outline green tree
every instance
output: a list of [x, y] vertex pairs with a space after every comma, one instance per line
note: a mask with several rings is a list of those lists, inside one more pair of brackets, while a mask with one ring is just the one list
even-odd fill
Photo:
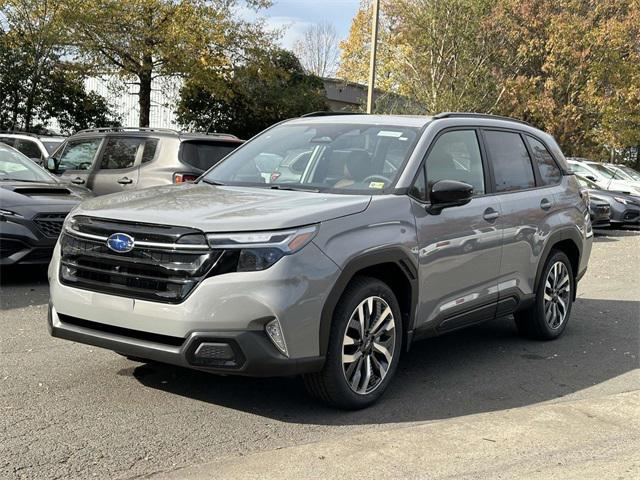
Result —
[[218, 82], [207, 82], [200, 78], [192, 78], [187, 81], [181, 91], [181, 96], [177, 111], [179, 121], [190, 128], [212, 132], [216, 131], [233, 133], [243, 138], [249, 138], [276, 122], [310, 112], [327, 109], [322, 80], [315, 76], [306, 74], [298, 59], [290, 52], [278, 49], [274, 51], [255, 53], [246, 63], [235, 68], [226, 85], [220, 90]]
[[0, 32], [0, 129], [36, 131], [49, 119], [55, 118], [65, 131], [113, 122], [113, 115], [104, 98], [85, 91], [81, 67], [62, 60], [65, 50], [65, 31], [60, 10], [60, 3], [49, 0], [8, 0], [0, 2], [0, 9], [5, 19]]
[[139, 88], [140, 126], [148, 126], [151, 102], [151, 91], [153, 79], [164, 76], [217, 77], [224, 78], [238, 59], [243, 57], [245, 50], [260, 42], [270, 42], [270, 35], [266, 34], [260, 22], [252, 23], [240, 19], [237, 10], [238, 6], [245, 3], [256, 9], [270, 5], [270, 0], [181, 0], [66, 0], [65, 20], [69, 27], [74, 46], [83, 59], [92, 63], [97, 71], [118, 74], [127, 79], [134, 79]]

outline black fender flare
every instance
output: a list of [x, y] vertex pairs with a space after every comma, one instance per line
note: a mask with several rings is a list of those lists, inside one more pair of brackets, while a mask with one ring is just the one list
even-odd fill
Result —
[[364, 253], [350, 260], [342, 270], [325, 301], [321, 314], [319, 336], [319, 353], [324, 356], [327, 352], [333, 317], [334, 310], [346, 287], [358, 272], [366, 268], [387, 263], [395, 263], [403, 273], [411, 286], [411, 307], [404, 338], [411, 338], [410, 334], [413, 330], [416, 309], [419, 293], [418, 272], [416, 260], [400, 246], [393, 247], [384, 247]]
[[[581, 232], [575, 227], [565, 227], [556, 231], [550, 235], [546, 242], [541, 256], [540, 257], [541, 261], [538, 263], [534, 285], [534, 292], [537, 292], [543, 269], [551, 251], [554, 246], [561, 241], [570, 240], [574, 243], [579, 253], [578, 266], [580, 265], [580, 259], [582, 258], [583, 242], [583, 238]], [[577, 279], [579, 272], [573, 272], [575, 278]]]

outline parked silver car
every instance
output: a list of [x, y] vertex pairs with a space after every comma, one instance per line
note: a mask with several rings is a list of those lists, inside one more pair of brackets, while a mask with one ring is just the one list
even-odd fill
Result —
[[[303, 374], [307, 388], [316, 397], [341, 408], [362, 408], [379, 399], [393, 377], [402, 353], [418, 338], [433, 336], [513, 313], [520, 333], [543, 341], [558, 338], [567, 327], [578, 281], [586, 271], [593, 235], [589, 215], [577, 182], [553, 137], [526, 124], [498, 117], [452, 113], [426, 117], [361, 115], [318, 116], [295, 119], [273, 126], [238, 149], [193, 184], [134, 191], [84, 202], [67, 220], [49, 270], [50, 291], [49, 328], [53, 336], [107, 348], [133, 358], [167, 363], [219, 373], [258, 376]], [[309, 149], [312, 153], [301, 172], [284, 183], [271, 183], [272, 158], [288, 159]]]
[[86, 186], [97, 195], [127, 191], [152, 186], [193, 181], [205, 171], [214, 165], [244, 142], [231, 134], [199, 134], [179, 132], [174, 130], [149, 128], [96, 128], [82, 131], [68, 138], [55, 152], [47, 162], [47, 168], [51, 171], [74, 184]]

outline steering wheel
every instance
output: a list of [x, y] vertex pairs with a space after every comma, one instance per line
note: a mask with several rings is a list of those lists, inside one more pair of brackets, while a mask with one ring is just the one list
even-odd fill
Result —
[[377, 174], [375, 174], [373, 175], [368, 176], [361, 181], [361, 183], [365, 184], [369, 183], [373, 180], [382, 180], [386, 187], [392, 183], [391, 180], [384, 176]]

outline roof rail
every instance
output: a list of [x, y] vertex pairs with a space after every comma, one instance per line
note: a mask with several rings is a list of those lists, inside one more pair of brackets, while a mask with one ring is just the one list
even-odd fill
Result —
[[534, 126], [529, 123], [525, 121], [505, 116], [496, 115], [479, 113], [469, 112], [443, 112], [433, 116], [433, 119], [456, 118], [482, 118], [500, 120], [510, 121], [522, 124], [529, 126]]
[[131, 131], [148, 132], [155, 132], [172, 133], [178, 135], [180, 132], [176, 130], [167, 128], [138, 127], [100, 127], [98, 128], [92, 128], [80, 130], [75, 134], [84, 133], [92, 133], [115, 132], [127, 132]]
[[340, 111], [336, 112], [328, 111], [317, 111], [315, 112], [311, 112], [300, 116], [301, 118], [314, 117], [332, 116], [349, 115], [365, 115], [365, 112], [356, 112]]
[[185, 131], [181, 131], [180, 134], [183, 135], [200, 135], [227, 138], [241, 140], [235, 135], [227, 133], [211, 132], [197, 132]]
[[23, 135], [32, 137], [36, 138], [40, 137], [55, 136], [64, 136], [64, 135], [52, 133], [41, 133], [29, 132], [17, 130], [0, 130], [0, 134], [8, 134]]

